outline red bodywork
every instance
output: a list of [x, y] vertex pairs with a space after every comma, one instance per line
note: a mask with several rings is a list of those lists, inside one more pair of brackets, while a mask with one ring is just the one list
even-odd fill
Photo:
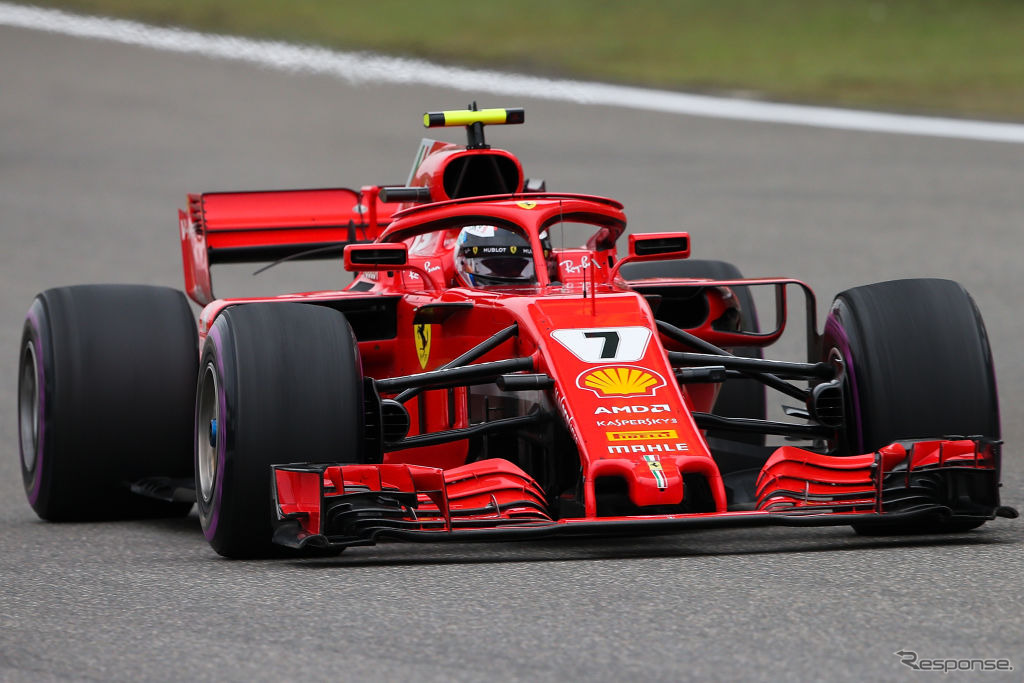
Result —
[[[376, 397], [393, 400], [402, 392], [387, 383], [436, 371], [513, 325], [516, 331], [472, 362], [482, 364], [521, 358], [521, 368], [503, 374], [541, 377], [536, 391], [502, 390], [494, 381], [425, 389], [403, 402], [410, 424], [406, 438], [382, 445], [368, 463], [303, 464], [303, 453], [283, 453], [273, 473], [279, 522], [276, 540], [287, 545], [355, 545], [387, 536], [416, 540], [534, 537], [556, 533], [624, 533], [692, 527], [761, 524], [847, 524], [887, 515], [888, 489], [925, 472], [965, 471], [998, 478], [998, 444], [976, 439], [896, 444], [875, 453], [842, 458], [788, 445], [774, 450], [756, 477], [754, 501], [734, 505], [696, 415], [713, 411], [719, 383], [678, 383], [670, 353], [692, 349], [660, 333], [649, 296], [618, 273], [623, 262], [646, 260], [644, 239], [671, 237], [686, 244], [670, 256], [684, 259], [690, 251], [686, 233], [632, 236], [627, 255], [617, 253], [616, 242], [627, 226], [621, 204], [595, 196], [528, 192], [519, 161], [508, 152], [424, 141], [409, 186], [427, 190], [417, 202], [385, 203], [388, 187], [189, 195], [189, 209], [179, 214], [187, 294], [203, 307], [199, 328], [203, 338], [222, 309], [252, 301], [296, 301], [333, 306], [351, 316], [371, 315], [369, 324], [355, 327], [365, 376], [377, 383]], [[691, 288], [708, 312], [685, 331], [719, 347], [771, 345], [785, 330], [787, 286], [806, 293], [809, 342], [816, 341], [813, 294], [801, 282], [780, 278], [757, 280], [656, 280], [654, 286]], [[342, 246], [369, 241], [381, 247], [375, 254], [358, 244], [345, 252], [345, 267], [359, 273], [344, 290], [241, 300], [214, 300], [210, 263], [302, 257], [338, 257]], [[495, 225], [514, 228], [532, 244], [538, 279], [526, 287], [473, 288], [456, 270], [454, 243], [462, 226]], [[777, 297], [776, 328], [759, 334], [723, 328], [717, 321], [737, 306], [729, 288], [742, 284], [772, 288]], [[538, 453], [560, 463], [553, 484], [506, 457], [487, 457], [496, 445], [506, 454]], [[472, 431], [493, 419], [520, 420], [515, 448]], [[484, 163], [494, 170], [496, 192], [480, 180], [474, 196], [458, 196], [458, 180]], [[553, 234], [567, 224], [589, 226], [590, 236], [582, 242], [556, 241]], [[418, 446], [417, 438], [461, 430], [466, 437]], [[531, 446], [524, 429], [547, 443]], [[618, 505], [603, 509], [602, 500], [617, 497]]]

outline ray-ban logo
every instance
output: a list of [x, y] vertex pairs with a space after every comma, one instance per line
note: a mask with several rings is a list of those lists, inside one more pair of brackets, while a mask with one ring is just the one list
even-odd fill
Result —
[[893, 654], [901, 658], [900, 663], [916, 671], [929, 671], [946, 673], [955, 672], [999, 672], [1013, 671], [1014, 667], [1009, 659], [1003, 658], [951, 658], [947, 657], [933, 658], [920, 658], [917, 652], [901, 649]]

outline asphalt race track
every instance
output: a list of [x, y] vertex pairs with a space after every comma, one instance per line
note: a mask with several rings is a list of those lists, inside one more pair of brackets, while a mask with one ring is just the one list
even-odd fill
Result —
[[[182, 286], [175, 214], [187, 191], [403, 183], [420, 137], [423, 110], [464, 107], [473, 95], [428, 87], [352, 86], [327, 77], [290, 75], [250, 66], [0, 27], [0, 349], [0, 561], [0, 679], [7, 680], [561, 680], [891, 680], [927, 677], [901, 664], [896, 650], [915, 651], [921, 659], [1009, 658], [1015, 672], [974, 674], [973, 680], [1020, 680], [1024, 664], [1024, 521], [999, 520], [962, 536], [870, 539], [844, 528], [715, 531], [644, 539], [444, 546], [390, 544], [350, 550], [337, 558], [233, 563], [216, 556], [202, 537], [195, 515], [179, 521], [53, 525], [40, 522], [25, 501], [18, 468], [16, 405], [17, 354], [24, 312], [38, 290], [86, 282], [134, 282]], [[608, 194], [625, 202], [633, 230], [689, 229], [697, 256], [732, 260], [748, 275], [791, 275], [812, 284], [823, 308], [844, 287], [900, 277], [945, 276], [964, 283], [985, 315], [997, 365], [1005, 448], [1004, 503], [1024, 508], [1024, 366], [1020, 298], [1024, 290], [1024, 145], [921, 138], [704, 119], [526, 99], [481, 102], [484, 106], [526, 106], [526, 126], [489, 129], [488, 141], [520, 153], [529, 176], [546, 178], [550, 189]], [[347, 282], [338, 265], [281, 266], [252, 282], [245, 267], [214, 272], [219, 294], [231, 295], [282, 287], [329, 287]]]

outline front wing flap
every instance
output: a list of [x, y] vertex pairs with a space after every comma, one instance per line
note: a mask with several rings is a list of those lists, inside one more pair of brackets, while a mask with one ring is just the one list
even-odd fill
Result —
[[532, 478], [515, 465], [505, 460], [490, 459], [447, 470], [416, 465], [394, 464], [366, 465], [282, 465], [273, 467], [274, 494], [278, 520], [273, 540], [287, 546], [344, 546], [371, 543], [382, 533], [450, 533], [456, 530], [551, 522], [544, 495]]
[[555, 536], [599, 536], [661, 534], [684, 530], [749, 526], [886, 526], [936, 522], [969, 524], [1001, 517], [1017, 517], [1016, 511], [998, 504], [1000, 442], [979, 438], [897, 442], [871, 454], [846, 457], [829, 456], [793, 447], [781, 447], [771, 456], [758, 477], [756, 509], [721, 512], [553, 519], [541, 489], [524, 471], [506, 460], [490, 459], [446, 470], [415, 465], [290, 464], [273, 466], [273, 484], [277, 518], [273, 541], [292, 548], [370, 545], [387, 538], [418, 542], [526, 540]]

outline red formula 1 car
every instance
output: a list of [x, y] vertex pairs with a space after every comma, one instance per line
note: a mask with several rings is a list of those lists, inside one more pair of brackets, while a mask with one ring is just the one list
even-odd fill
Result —
[[[813, 292], [793, 278], [747, 279], [725, 262], [691, 260], [687, 233], [632, 234], [619, 253], [626, 220], [621, 204], [603, 197], [547, 192], [543, 182], [526, 179], [517, 157], [484, 144], [483, 125], [523, 122], [522, 109], [477, 110], [426, 114], [426, 126], [466, 126], [466, 146], [424, 140], [406, 186], [192, 195], [179, 218], [187, 295], [203, 307], [197, 326], [185, 296], [173, 289], [138, 286], [83, 286], [47, 290], [29, 308], [20, 355], [19, 408], [22, 467], [28, 500], [40, 516], [51, 520], [184, 514], [196, 503], [206, 537], [217, 552], [230, 557], [264, 556], [276, 550], [342, 548], [387, 538], [415, 541], [527, 539], [557, 535], [639, 534], [746, 525], [851, 525], [860, 532], [963, 531], [1016, 512], [999, 504], [1000, 432], [993, 365], [981, 317], [965, 289], [949, 280], [899, 280], [855, 288], [838, 295], [819, 333]], [[341, 256], [356, 279], [344, 289], [256, 299], [214, 299], [210, 264]], [[785, 330], [788, 296], [795, 291], [805, 302], [807, 361], [787, 362], [762, 358]], [[775, 303], [774, 324], [762, 328], [754, 308], [757, 288]], [[790, 401], [781, 419], [766, 418], [765, 387]]]

